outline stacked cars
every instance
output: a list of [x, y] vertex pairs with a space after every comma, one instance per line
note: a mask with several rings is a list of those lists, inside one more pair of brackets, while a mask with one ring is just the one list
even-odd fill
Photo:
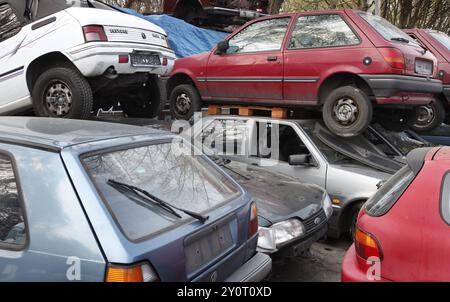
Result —
[[434, 95], [442, 92], [442, 82], [437, 79], [437, 59], [416, 41], [384, 19], [367, 13], [348, 10], [338, 10], [285, 14], [257, 19], [248, 23], [229, 37], [210, 52], [177, 60], [167, 87], [173, 118], [189, 118], [205, 104], [245, 104], [321, 110], [324, 123], [334, 133], [341, 136], [353, 136], [363, 133], [374, 119], [387, 129], [400, 130], [412, 126], [417, 119], [417, 106], [433, 104]]

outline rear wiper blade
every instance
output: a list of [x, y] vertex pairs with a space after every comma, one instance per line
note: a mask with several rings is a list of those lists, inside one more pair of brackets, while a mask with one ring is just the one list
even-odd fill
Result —
[[216, 156], [215, 156], [211, 158], [213, 159], [212, 160], [219, 166], [229, 170], [230, 171], [238, 175], [247, 180], [248, 180], [252, 179], [248, 177], [228, 166], [228, 164], [232, 161], [228, 159], [223, 159]]
[[393, 41], [403, 42], [406, 43], [410, 43], [410, 42], [409, 40], [402, 37], [394, 37], [390, 39]]
[[200, 214], [187, 210], [177, 207], [165, 201], [150, 193], [145, 190], [132, 185], [113, 180], [114, 179], [108, 179], [107, 184], [117, 189], [119, 188], [124, 189], [128, 191], [133, 193], [141, 199], [151, 203], [157, 205], [179, 218], [183, 218], [173, 209], [175, 209], [182, 212], [198, 220], [204, 224], [209, 218], [209, 216], [204, 216]]

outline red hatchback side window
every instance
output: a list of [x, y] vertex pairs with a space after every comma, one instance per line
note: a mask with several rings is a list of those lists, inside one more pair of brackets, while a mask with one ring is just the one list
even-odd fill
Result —
[[361, 41], [339, 14], [321, 14], [319, 15], [314, 15], [300, 16], [294, 28], [288, 45], [288, 49], [298, 49], [315, 48], [332, 47], [356, 45]]

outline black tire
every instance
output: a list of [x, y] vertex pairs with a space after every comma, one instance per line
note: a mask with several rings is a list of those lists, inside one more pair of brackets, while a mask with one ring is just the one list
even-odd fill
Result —
[[418, 111], [418, 116], [416, 122], [412, 127], [412, 131], [413, 130], [419, 133], [425, 133], [430, 132], [439, 126], [443, 123], [446, 117], [446, 110], [443, 103], [439, 98], [434, 103], [428, 106], [419, 106]]
[[351, 206], [351, 208], [348, 217], [348, 224], [347, 222], [348, 229], [348, 233], [347, 233], [350, 239], [350, 240], [354, 241], [356, 228], [357, 220], [360, 211], [364, 204], [364, 202], [358, 202]]
[[34, 112], [37, 116], [46, 117], [54, 117], [76, 119], [86, 119], [90, 117], [93, 104], [93, 97], [92, 90], [87, 80], [77, 71], [71, 68], [63, 67], [59, 67], [49, 69], [40, 75], [33, 88], [32, 95]]
[[161, 80], [155, 77], [148, 81], [147, 85], [134, 97], [128, 99], [120, 100], [120, 104], [123, 111], [128, 117], [149, 118], [153, 118], [159, 116], [164, 108], [166, 100], [164, 96], [163, 86]]
[[[325, 125], [336, 135], [344, 137], [350, 137], [358, 135], [365, 131], [370, 124], [372, 119], [373, 109], [372, 105], [367, 95], [361, 90], [352, 86], [344, 86], [334, 90], [326, 97], [323, 108], [322, 114]], [[343, 114], [339, 116], [337, 112], [342, 112]], [[347, 121], [343, 119], [347, 117]]]
[[180, 119], [189, 120], [193, 116], [195, 112], [201, 111], [202, 102], [199, 94], [196, 88], [189, 84], [183, 84], [174, 88], [171, 93], [169, 98], [170, 104], [170, 111], [173, 119]]
[[394, 131], [398, 132], [407, 130], [412, 128], [414, 124], [417, 120], [418, 114], [418, 107], [414, 107], [411, 109], [407, 109], [387, 110], [389, 111], [384, 110], [380, 110], [376, 115], [376, 120], [381, 126], [387, 130]]

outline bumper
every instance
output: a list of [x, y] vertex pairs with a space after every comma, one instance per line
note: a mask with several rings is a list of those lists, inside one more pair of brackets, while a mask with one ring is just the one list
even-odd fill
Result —
[[[357, 262], [357, 258], [355, 248], [353, 244], [346, 253], [342, 263], [341, 276], [341, 282], [374, 282], [375, 280], [371, 280], [368, 278], [367, 273], [360, 268]], [[388, 282], [388, 280], [381, 278], [382, 279], [375, 282]]]
[[368, 84], [371, 88], [376, 98], [378, 104], [401, 104], [422, 105], [429, 104], [433, 94], [441, 94], [443, 88], [441, 80], [410, 76], [398, 75], [360, 75]]
[[450, 85], [444, 85], [443, 88], [443, 93], [449, 103], [450, 103]]
[[241, 18], [245, 20], [250, 20], [267, 15], [259, 12], [257, 11], [234, 9], [222, 7], [205, 7], [204, 10], [207, 14], [212, 15], [216, 15], [230, 17], [237, 17]]
[[235, 272], [224, 281], [227, 282], [258, 282], [263, 280], [270, 272], [272, 268], [272, 260], [268, 255], [258, 252], [249, 260]]
[[276, 253], [277, 256], [286, 257], [296, 257], [309, 250], [312, 244], [316, 242], [327, 234], [328, 228], [328, 223], [325, 223], [322, 227], [312, 234], [307, 237], [301, 238], [300, 240], [290, 244], [290, 245], [283, 247]]
[[[103, 74], [107, 68], [113, 66], [118, 74], [148, 73], [160, 75], [168, 75], [174, 67], [175, 55], [173, 51], [169, 49], [157, 46], [133, 43], [105, 42], [93, 42], [80, 45], [67, 51], [65, 53], [85, 77], [95, 77]], [[129, 55], [135, 51], [142, 51], [155, 53], [159, 55], [161, 59], [166, 58], [168, 62], [166, 66], [132, 67], [131, 62], [119, 64], [118, 55]]]

